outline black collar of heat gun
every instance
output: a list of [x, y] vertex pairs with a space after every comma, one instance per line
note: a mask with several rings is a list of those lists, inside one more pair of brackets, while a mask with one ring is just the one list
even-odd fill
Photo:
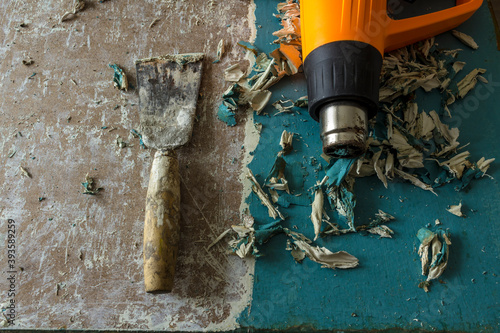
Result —
[[374, 117], [378, 109], [379, 89], [379, 79], [381, 71], [383, 57], [377, 49], [368, 43], [347, 40], [328, 43], [318, 47], [308, 54], [304, 62], [304, 70], [307, 81], [309, 112], [312, 118], [318, 121], [321, 107], [329, 103], [353, 103], [358, 104], [367, 110], [369, 119]]

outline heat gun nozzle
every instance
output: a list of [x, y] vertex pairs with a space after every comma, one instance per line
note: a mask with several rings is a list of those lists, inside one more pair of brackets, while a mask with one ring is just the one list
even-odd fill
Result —
[[368, 115], [366, 109], [355, 103], [342, 103], [337, 102], [324, 105], [320, 110], [319, 115], [321, 137], [323, 144], [323, 152], [330, 156], [338, 158], [353, 158], [358, 157], [364, 154], [366, 150], [366, 140], [368, 132]]

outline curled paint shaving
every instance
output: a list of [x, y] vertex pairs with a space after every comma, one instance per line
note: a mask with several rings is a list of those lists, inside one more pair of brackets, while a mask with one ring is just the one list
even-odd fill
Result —
[[273, 206], [268, 196], [263, 190], [250, 169], [247, 169], [247, 173], [246, 175], [247, 179], [249, 179], [252, 185], [252, 190], [257, 196], [260, 200], [263, 205], [267, 207], [270, 218], [271, 216], [274, 220], [278, 217], [282, 220], [284, 220], [284, 216], [280, 213], [277, 207]]
[[456, 30], [452, 30], [452, 35], [454, 36], [461, 41], [461, 42], [475, 50], [479, 48], [478, 44], [476, 43], [472, 37], [462, 32], [460, 32]]
[[218, 44], [217, 51], [216, 60], [212, 62], [215, 63], [217, 63], [221, 61], [223, 54], [224, 56], [225, 50], [225, 43], [224, 39], [221, 39]]
[[277, 156], [274, 164], [268, 176], [265, 181], [265, 185], [269, 188], [269, 192], [271, 196], [273, 202], [276, 203], [279, 201], [279, 196], [277, 191], [284, 191], [290, 195], [290, 191], [288, 186], [288, 182], [285, 177], [284, 174], [286, 166], [286, 163], [282, 156], [281, 151]]
[[282, 148], [281, 154], [286, 155], [290, 153], [293, 149], [293, 140], [294, 134], [284, 130], [282, 133], [280, 140], [280, 145]]
[[449, 247], [451, 244], [449, 232], [439, 228], [435, 231], [432, 231], [426, 228], [422, 228], [417, 232], [417, 237], [421, 243], [419, 247], [418, 253], [421, 259], [422, 275], [427, 276], [427, 279], [419, 284], [419, 287], [424, 289], [426, 293], [429, 291], [430, 281], [439, 278], [443, 273], [447, 266], [449, 254]]
[[127, 91], [128, 89], [128, 80], [125, 73], [124, 72], [118, 65], [114, 64], [109, 64], [109, 67], [113, 69], [114, 71], [114, 75], [113, 79], [114, 87], [120, 90], [124, 90]]
[[319, 185], [318, 187], [315, 191], [315, 197], [312, 206], [311, 220], [313, 224], [315, 237], [314, 240], [315, 242], [320, 234], [323, 212], [324, 199], [324, 195], [323, 191]]

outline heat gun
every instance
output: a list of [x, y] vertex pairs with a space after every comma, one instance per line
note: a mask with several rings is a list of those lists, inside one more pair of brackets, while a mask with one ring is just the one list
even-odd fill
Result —
[[379, 94], [379, 81], [384, 53], [431, 37], [454, 28], [469, 18], [482, 5], [482, 0], [457, 0], [454, 7], [420, 16], [399, 20], [392, 20], [387, 13], [387, 0], [300, 0], [301, 17], [302, 49], [309, 101], [309, 112], [313, 119], [319, 122], [324, 154], [340, 158], [355, 158], [365, 153], [368, 130], [368, 120], [377, 114]]

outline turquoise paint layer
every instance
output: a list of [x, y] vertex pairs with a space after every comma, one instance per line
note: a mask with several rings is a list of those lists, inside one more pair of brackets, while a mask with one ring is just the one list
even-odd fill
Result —
[[[260, 329], [310, 328], [321, 329], [384, 329], [389, 328], [496, 332], [500, 330], [499, 280], [500, 246], [499, 197], [500, 189], [497, 181], [484, 178], [472, 182], [467, 192], [455, 192], [453, 183], [437, 189], [439, 197], [403, 182], [390, 183], [387, 190], [375, 176], [357, 180], [355, 187], [357, 201], [355, 221], [357, 225], [367, 224], [379, 208], [397, 218], [389, 225], [395, 232], [394, 239], [380, 239], [376, 236], [356, 234], [319, 239], [317, 243], [333, 251], [345, 250], [359, 258], [361, 267], [351, 270], [338, 270], [324, 269], [307, 259], [301, 264], [295, 263], [289, 252], [285, 251], [286, 235], [277, 235], [260, 248], [262, 256], [257, 259], [252, 304], [241, 316], [239, 321], [242, 326]], [[496, 50], [495, 36], [489, 11], [485, 4], [471, 19], [458, 29], [472, 35], [480, 46], [479, 50], [470, 50], [448, 33], [437, 38], [440, 47], [447, 49], [463, 48], [458, 59], [468, 63], [459, 75], [460, 79], [475, 67], [487, 68], [488, 86], [480, 83], [467, 99], [454, 104], [451, 110], [455, 116], [448, 124], [461, 128], [460, 143], [471, 142], [467, 148], [472, 154], [472, 160], [478, 160], [481, 156], [498, 158], [488, 172], [496, 179], [500, 178], [500, 141], [498, 137], [500, 121], [500, 52]], [[294, 144], [294, 152], [284, 157], [288, 166], [300, 163], [305, 169], [303, 193], [323, 177], [326, 164], [319, 156], [321, 152], [318, 124], [310, 118], [305, 109], [295, 109], [296, 113], [274, 116], [274, 109], [269, 105], [264, 111], [272, 116], [255, 115], [255, 121], [263, 124], [262, 134], [250, 167], [261, 184], [267, 176], [280, 149], [279, 138], [284, 129], [297, 134]], [[435, 281], [427, 295], [417, 284], [423, 280], [417, 250], [420, 243], [416, 236], [419, 229], [434, 221], [437, 217], [451, 234], [449, 266], [441, 277], [442, 283]], [[262, 51], [269, 52], [275, 47], [271, 33], [279, 28], [278, 19], [272, 17], [278, 1], [256, 0], [257, 32], [256, 46]], [[309, 238], [313, 238], [313, 226], [309, 219], [310, 207], [291, 205], [280, 210], [288, 216], [282, 225], [291, 228], [295, 226]], [[294, 100], [306, 94], [305, 81], [302, 75], [284, 79], [273, 88], [271, 103], [284, 96]], [[265, 224], [271, 222], [266, 209], [253, 194], [249, 198], [250, 210], [258, 223]], [[439, 108], [441, 98], [436, 94], [428, 94], [420, 89], [417, 93], [419, 107], [428, 111]], [[457, 204], [461, 199], [464, 205], [465, 219], [452, 215], [445, 210], [448, 205]], [[321, 170], [311, 162], [311, 156], [323, 165]]]

